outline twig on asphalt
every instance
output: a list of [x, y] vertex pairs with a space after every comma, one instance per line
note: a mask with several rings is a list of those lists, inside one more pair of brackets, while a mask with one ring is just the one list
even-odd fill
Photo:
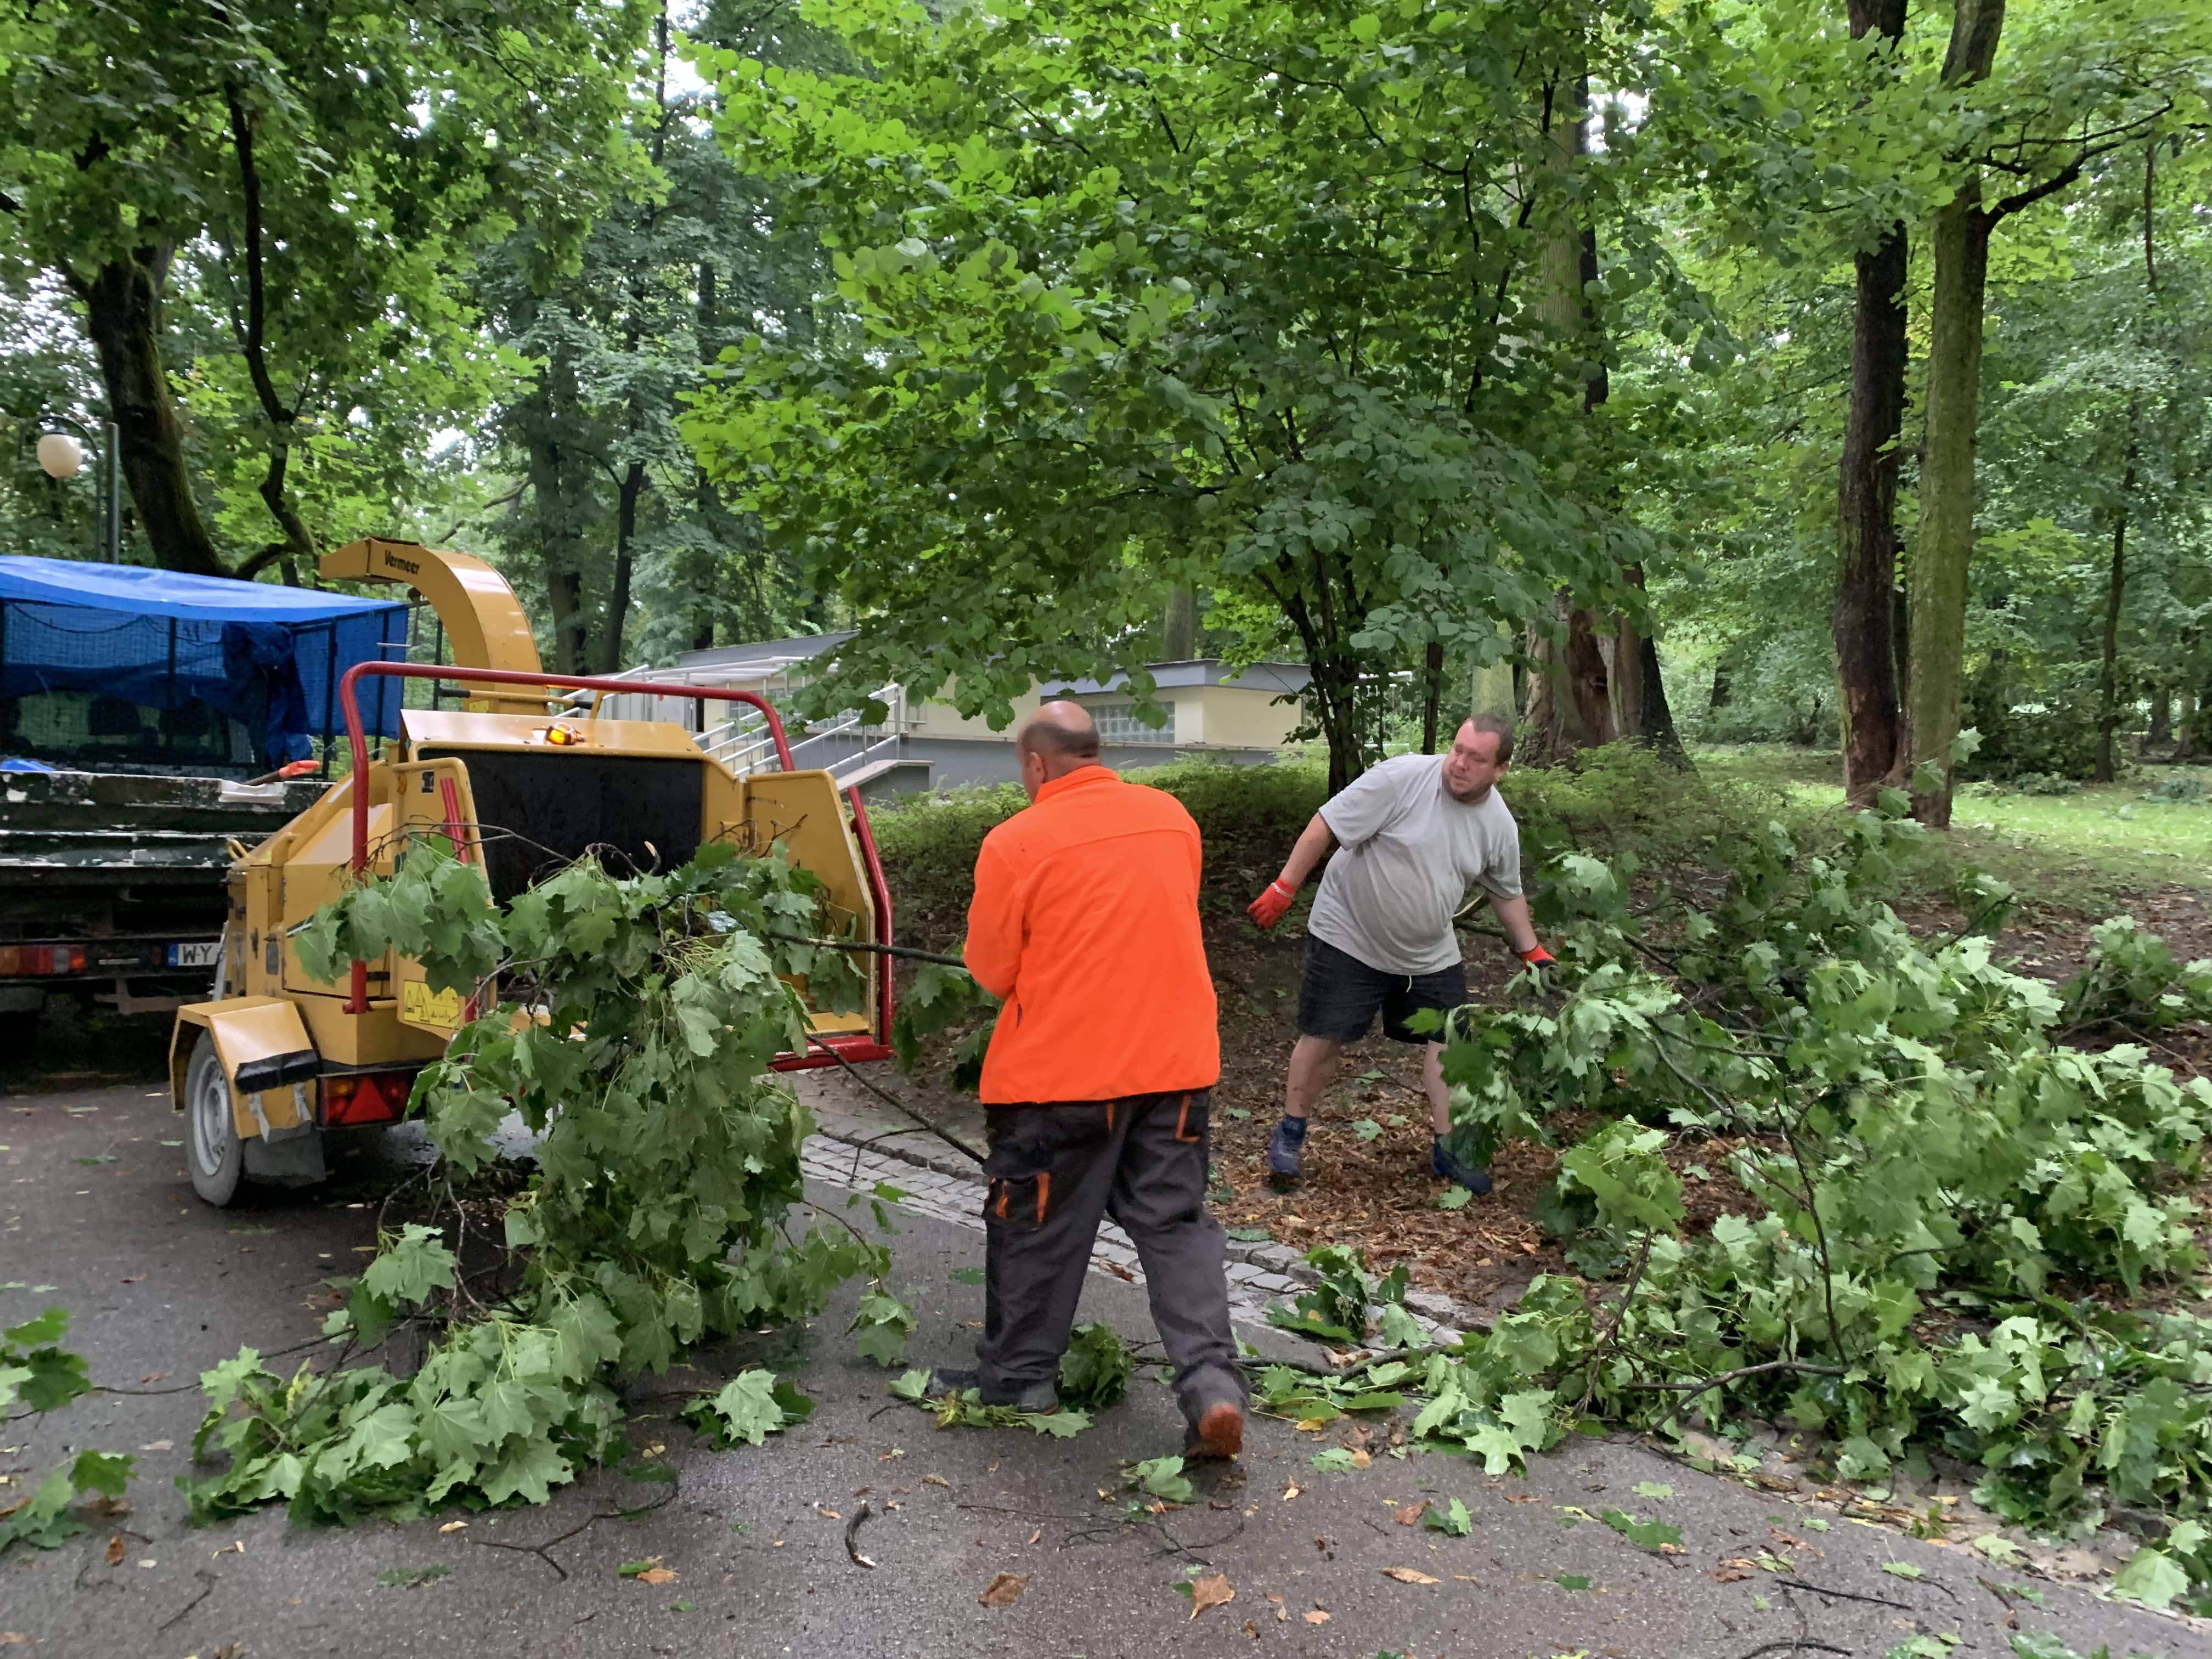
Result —
[[653, 1503], [627, 1509], [593, 1513], [569, 1530], [537, 1544], [514, 1543], [483, 1539], [470, 1540], [477, 1547], [495, 1548], [538, 1555], [556, 1571], [557, 1577], [564, 1583], [570, 1575], [549, 1553], [551, 1548], [579, 1534], [601, 1520], [628, 1518], [663, 1507], [677, 1495], [677, 1483], [668, 1482], [663, 1496]]
[[195, 1576], [202, 1583], [201, 1590], [178, 1612], [156, 1627], [157, 1632], [165, 1632], [180, 1621], [210, 1595], [218, 1581], [218, 1576], [204, 1570], [196, 1570]]
[[[172, 1387], [151, 1389], [131, 1389], [94, 1384], [89, 1391], [121, 1395], [155, 1396], [200, 1390], [202, 1384], [197, 1380]], [[266, 1359], [284, 1357], [312, 1348], [327, 1345], [331, 1339], [320, 1335], [287, 1347], [262, 1352], [261, 1358]]]
[[861, 1073], [844, 1055], [830, 1044], [810, 1034], [807, 1041], [830, 1056], [861, 1086], [921, 1126], [980, 1165], [984, 1163], [986, 1157], [897, 1097], [893, 1095]]
[[1762, 1655], [1811, 1651], [1844, 1656], [1844, 1659], [1852, 1659], [1851, 1650], [1808, 1638], [1802, 1638], [1767, 1643], [1742, 1656], [1740, 1659], [1761, 1659]]
[[860, 1526], [872, 1516], [872, 1505], [865, 1500], [848, 1522], [844, 1532], [844, 1544], [849, 1558], [857, 1566], [873, 1571], [878, 1564], [859, 1552], [856, 1546], [856, 1535]]
[[1821, 1586], [1791, 1577], [1778, 1576], [1773, 1581], [1779, 1584], [1827, 1596], [1881, 1606], [1905, 1611], [1913, 1611], [1909, 1604], [1885, 1598]]

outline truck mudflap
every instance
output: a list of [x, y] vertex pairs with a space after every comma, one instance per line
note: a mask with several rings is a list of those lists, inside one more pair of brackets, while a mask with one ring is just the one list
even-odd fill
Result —
[[173, 1103], [182, 1111], [191, 1046], [186, 1032], [207, 1030], [231, 1087], [234, 1120], [240, 1140], [279, 1141], [315, 1128], [315, 1109], [310, 1086], [321, 1071], [321, 1062], [295, 1002], [273, 997], [246, 996], [185, 1005], [178, 1010], [170, 1058]]

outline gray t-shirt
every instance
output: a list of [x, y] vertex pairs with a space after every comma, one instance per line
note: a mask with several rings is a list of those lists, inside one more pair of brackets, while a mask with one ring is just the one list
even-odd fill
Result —
[[1340, 845], [1325, 870], [1308, 922], [1310, 933], [1380, 971], [1409, 975], [1439, 971], [1462, 959], [1451, 921], [1470, 884], [1478, 883], [1495, 896], [1511, 898], [1522, 893], [1518, 827], [1494, 787], [1479, 802], [1462, 802], [1444, 787], [1440, 756], [1407, 755], [1383, 761], [1325, 803], [1319, 811]]

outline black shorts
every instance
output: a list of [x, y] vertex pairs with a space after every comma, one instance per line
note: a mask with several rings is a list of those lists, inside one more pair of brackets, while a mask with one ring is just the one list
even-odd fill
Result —
[[1384, 1034], [1392, 1040], [1407, 1042], [1439, 1042], [1443, 1033], [1419, 1033], [1407, 1028], [1405, 1022], [1413, 1012], [1430, 1008], [1445, 1013], [1467, 1003], [1464, 967], [1459, 963], [1431, 973], [1410, 975], [1383, 972], [1309, 934], [1297, 1025], [1302, 1034], [1341, 1042], [1355, 1042], [1366, 1036], [1378, 1011], [1382, 1015]]

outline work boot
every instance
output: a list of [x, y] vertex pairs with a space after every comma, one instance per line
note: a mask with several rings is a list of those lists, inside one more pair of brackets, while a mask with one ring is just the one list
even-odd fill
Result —
[[1050, 1380], [1030, 1384], [1011, 1396], [995, 1398], [981, 1393], [980, 1373], [974, 1370], [934, 1368], [931, 1373], [927, 1393], [932, 1397], [978, 1391], [980, 1403], [988, 1406], [1009, 1407], [1024, 1413], [1036, 1414], [1050, 1413], [1060, 1408], [1055, 1386]]
[[1295, 1178], [1300, 1174], [1301, 1153], [1308, 1127], [1306, 1119], [1285, 1115], [1279, 1120], [1272, 1134], [1268, 1150], [1268, 1166], [1276, 1176]]
[[1434, 1175], [1451, 1180], [1478, 1196], [1489, 1194], [1492, 1188], [1492, 1181], [1488, 1172], [1468, 1164], [1448, 1151], [1443, 1136], [1436, 1136], [1432, 1141], [1431, 1170]]
[[1218, 1401], [1205, 1407], [1192, 1427], [1183, 1455], [1187, 1458], [1232, 1460], [1240, 1455], [1244, 1426], [1244, 1413], [1234, 1401]]

